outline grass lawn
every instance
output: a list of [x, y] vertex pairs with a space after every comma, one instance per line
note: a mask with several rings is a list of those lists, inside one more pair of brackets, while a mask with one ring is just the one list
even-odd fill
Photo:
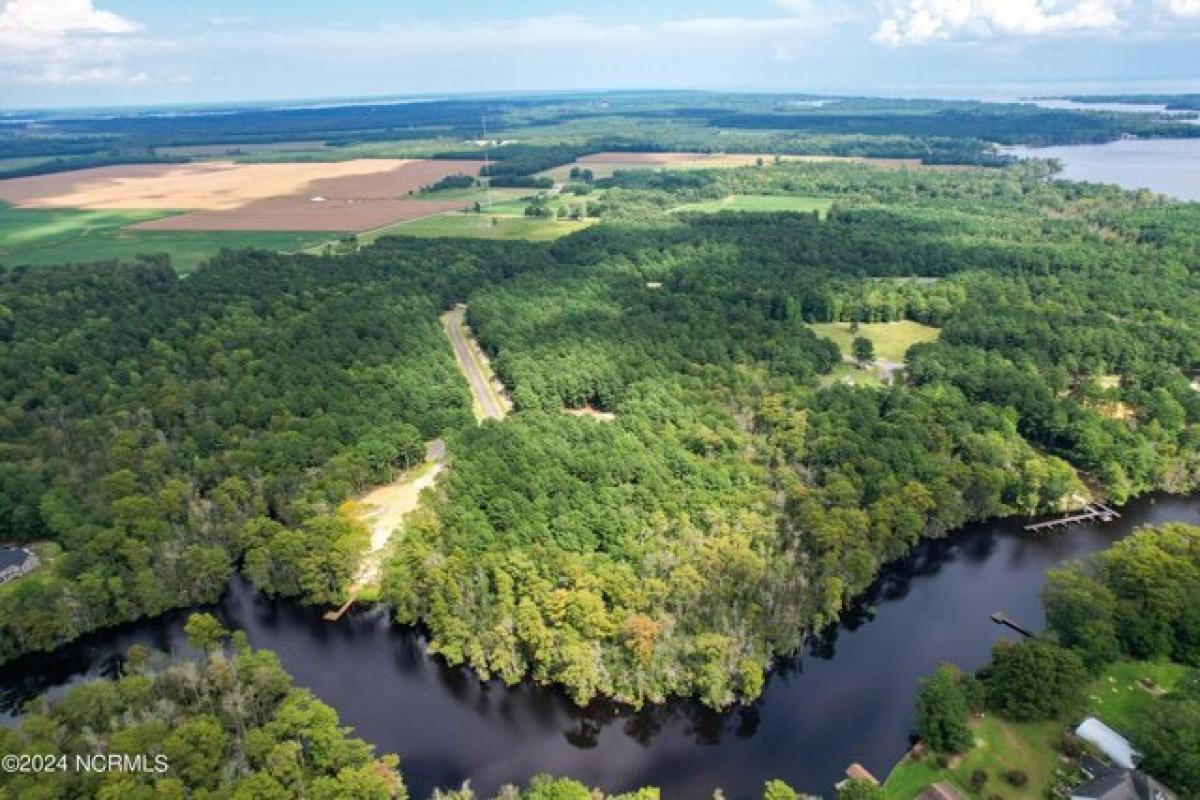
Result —
[[884, 383], [878, 371], [872, 368], [863, 369], [854, 364], [848, 363], [838, 364], [829, 374], [820, 377], [821, 386], [829, 386], [839, 383], [846, 383], [854, 386], [875, 388], [882, 387]]
[[572, 221], [566, 220], [551, 220], [512, 215], [461, 213], [448, 213], [430, 216], [376, 230], [359, 236], [360, 243], [367, 243], [382, 236], [398, 235], [422, 237], [458, 237], [500, 239], [552, 240], [585, 228], [595, 220]]
[[125, 230], [124, 226], [169, 215], [159, 211], [88, 211], [68, 209], [18, 209], [0, 204], [0, 263], [8, 265], [49, 265], [90, 262], [113, 259], [131, 260], [139, 254], [168, 253], [178, 272], [189, 272], [223, 248], [255, 247], [288, 251], [300, 250], [329, 239], [330, 234], [325, 232], [185, 231], [145, 231]]
[[860, 324], [858, 333], [851, 332], [850, 323], [814, 323], [807, 326], [818, 335], [831, 340], [838, 346], [844, 356], [849, 356], [853, 339], [857, 336], [863, 336], [871, 340], [875, 347], [876, 358], [903, 363], [905, 354], [912, 345], [936, 340], [940, 334], [940, 329], [910, 321], [904, 320], [893, 322]]
[[1143, 662], [1129, 661], [1110, 664], [1085, 692], [1086, 711], [1122, 734], [1129, 736], [1135, 720], [1142, 714], [1153, 698], [1152, 692], [1140, 685], [1138, 681], [1146, 681], [1156, 691], [1171, 691], [1189, 670], [1184, 666], [1167, 662]]
[[[1069, 766], [1059, 760], [1058, 751], [1061, 736], [1077, 719], [1027, 723], [1013, 723], [989, 713], [984, 718], [972, 721], [977, 745], [950, 769], [940, 769], [932, 755], [918, 761], [902, 760], [887, 778], [884, 788], [889, 800], [909, 800], [933, 783], [945, 780], [952, 782], [968, 797], [982, 799], [997, 795], [1004, 798], [1042, 797], [1046, 788], [1054, 781], [1055, 770]], [[1095, 716], [1119, 732], [1128, 735], [1138, 717], [1152, 700], [1153, 694], [1140, 683], [1146, 681], [1154, 692], [1172, 690], [1189, 671], [1186, 667], [1173, 663], [1124, 661], [1108, 665], [1084, 692], [1085, 713]], [[1016, 768], [1029, 775], [1029, 783], [1020, 790], [1004, 780], [1005, 773]], [[971, 775], [977, 769], [983, 769], [990, 776], [980, 793], [969, 790]]]
[[676, 212], [701, 212], [706, 213], [726, 211], [765, 212], [817, 212], [821, 218], [825, 216], [832, 205], [832, 200], [813, 197], [773, 195], [732, 195], [722, 199], [686, 204], [672, 210]]
[[[1056, 768], [1060, 767], [1058, 746], [1063, 726], [1057, 721], [1026, 723], [1009, 722], [990, 713], [972, 722], [977, 745], [950, 768], [941, 769], [931, 755], [917, 761], [902, 760], [887, 778], [884, 787], [888, 800], [910, 800], [931, 784], [940, 781], [949, 781], [968, 797], [981, 799], [996, 796], [1007, 799], [1044, 797], [1044, 790], [1052, 784]], [[1023, 787], [1014, 787], [1003, 777], [1011, 770], [1022, 770], [1030, 779]], [[977, 769], [987, 773], [988, 779], [979, 793], [970, 789], [971, 776]]]

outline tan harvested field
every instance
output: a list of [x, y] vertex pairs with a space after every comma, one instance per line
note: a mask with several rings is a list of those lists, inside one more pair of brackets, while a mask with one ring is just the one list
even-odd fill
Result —
[[410, 200], [408, 193], [452, 173], [478, 174], [483, 162], [460, 160], [361, 159], [341, 162], [241, 164], [226, 161], [168, 165], [134, 165], [109, 167], [0, 181], [0, 199], [23, 208], [74, 208], [96, 210], [178, 210], [191, 212], [132, 226], [144, 230], [362, 231], [463, 206], [463, 200]]
[[[595, 178], [608, 178], [617, 170], [642, 169], [691, 169], [743, 167], [756, 164], [760, 157], [766, 165], [773, 163], [775, 154], [692, 153], [686, 152], [602, 152], [579, 158], [576, 162], [539, 173], [557, 180], [567, 180], [571, 168], [576, 166], [592, 170]], [[850, 157], [825, 155], [779, 155], [781, 161], [792, 163], [865, 163], [885, 168], [899, 169], [910, 168], [933, 169], [947, 169], [946, 167], [922, 165], [919, 159]]]

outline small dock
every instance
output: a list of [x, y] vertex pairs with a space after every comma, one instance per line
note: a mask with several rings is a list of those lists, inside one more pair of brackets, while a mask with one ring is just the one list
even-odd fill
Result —
[[358, 587], [353, 587], [347, 600], [340, 608], [328, 611], [323, 615], [322, 619], [327, 622], [337, 622], [350, 608], [357, 599]]
[[1082, 510], [1068, 514], [1062, 517], [1029, 524], [1023, 527], [1027, 531], [1042, 531], [1088, 522], [1110, 522], [1122, 516], [1116, 511], [1098, 502], [1086, 504]]
[[1021, 626], [1011, 619], [1004, 612], [998, 611], [990, 615], [991, 620], [997, 624], [1006, 626], [1027, 638], [1033, 638], [1034, 634]]

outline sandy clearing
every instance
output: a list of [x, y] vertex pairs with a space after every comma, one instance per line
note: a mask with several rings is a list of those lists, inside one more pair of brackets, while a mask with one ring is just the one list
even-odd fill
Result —
[[599, 410], [590, 405], [579, 408], [564, 408], [563, 411], [566, 415], [581, 417], [587, 417], [607, 422], [615, 421], [616, 417], [615, 413]]
[[428, 445], [427, 463], [402, 475], [394, 482], [376, 488], [354, 499], [356, 504], [361, 509], [359, 518], [369, 526], [371, 531], [370, 549], [364, 555], [353, 584], [355, 589], [378, 582], [382, 568], [383, 552], [393, 535], [402, 524], [406, 516], [417, 508], [422, 490], [433, 486], [444, 467], [444, 447], [438, 439]]

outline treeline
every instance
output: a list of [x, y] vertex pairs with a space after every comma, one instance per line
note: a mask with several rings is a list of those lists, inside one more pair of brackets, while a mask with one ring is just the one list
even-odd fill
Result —
[[783, 114], [727, 114], [710, 117], [708, 123], [719, 128], [769, 129], [789, 129], [821, 134], [839, 133], [863, 135], [937, 137], [1037, 146], [1113, 141], [1123, 135], [1182, 138], [1200, 136], [1200, 130], [1186, 123], [1165, 121], [1148, 115], [1106, 112], [1041, 109], [1024, 105], [1000, 106], [941, 110], [931, 113], [885, 114], [825, 113], [818, 112]]
[[70, 157], [58, 157], [30, 165], [0, 170], [0, 180], [12, 178], [23, 177], [116, 165], [133, 164], [161, 164], [185, 163], [190, 159], [156, 154], [152, 152], [129, 153], [101, 152]]

